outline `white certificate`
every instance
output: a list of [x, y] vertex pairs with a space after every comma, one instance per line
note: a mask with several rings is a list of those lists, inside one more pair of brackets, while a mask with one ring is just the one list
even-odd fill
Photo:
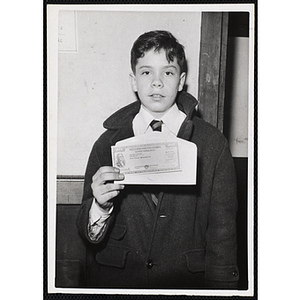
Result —
[[125, 176], [125, 178], [121, 183], [128, 184], [188, 184], [192, 185], [196, 183], [197, 148], [195, 144], [168, 134], [157, 132], [152, 133], [139, 136], [120, 141], [114, 146], [112, 146], [112, 158], [113, 166], [118, 167]]
[[181, 171], [180, 166], [179, 153], [179, 149], [178, 142], [173, 141], [171, 142], [164, 142], [144, 144], [121, 146], [118, 147], [116, 146], [112, 148], [113, 165], [119, 167], [121, 173], [126, 174], [148, 173], [159, 172], [164, 172]]

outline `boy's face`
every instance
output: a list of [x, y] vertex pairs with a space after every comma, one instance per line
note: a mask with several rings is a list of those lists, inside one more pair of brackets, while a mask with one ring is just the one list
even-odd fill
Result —
[[166, 55], [164, 50], [157, 52], [150, 50], [143, 57], [139, 58], [136, 67], [135, 74], [130, 74], [133, 91], [138, 93], [139, 98], [143, 106], [156, 118], [160, 118], [175, 102], [178, 91], [182, 91], [185, 81], [186, 73], [180, 73], [180, 68], [175, 57], [170, 63], [166, 60]]

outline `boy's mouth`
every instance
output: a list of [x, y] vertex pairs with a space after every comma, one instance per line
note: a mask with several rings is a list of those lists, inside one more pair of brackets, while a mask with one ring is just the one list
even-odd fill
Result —
[[150, 97], [155, 100], [159, 100], [163, 98], [164, 96], [160, 94], [151, 94]]

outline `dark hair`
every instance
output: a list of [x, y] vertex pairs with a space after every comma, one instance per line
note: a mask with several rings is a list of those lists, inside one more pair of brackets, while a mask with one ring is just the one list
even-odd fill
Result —
[[166, 58], [168, 62], [173, 61], [175, 57], [180, 68], [180, 72], [186, 72], [187, 68], [185, 55], [184, 48], [170, 32], [166, 31], [161, 31], [153, 31], [147, 32], [138, 37], [138, 39], [134, 43], [131, 50], [131, 67], [133, 72], [135, 73], [135, 68], [137, 64], [138, 59], [144, 56], [146, 52], [150, 51], [150, 50], [154, 49], [154, 51], [159, 52], [162, 48], [166, 53]]

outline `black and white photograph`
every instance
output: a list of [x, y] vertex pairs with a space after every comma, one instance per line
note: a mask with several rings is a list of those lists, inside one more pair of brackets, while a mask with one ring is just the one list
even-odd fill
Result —
[[225, 296], [253, 297], [255, 293], [256, 270], [255, 261], [256, 256], [255, 161], [255, 9], [255, 4], [155, 5], [47, 5], [47, 203], [47, 293], [52, 294], [91, 294]]

